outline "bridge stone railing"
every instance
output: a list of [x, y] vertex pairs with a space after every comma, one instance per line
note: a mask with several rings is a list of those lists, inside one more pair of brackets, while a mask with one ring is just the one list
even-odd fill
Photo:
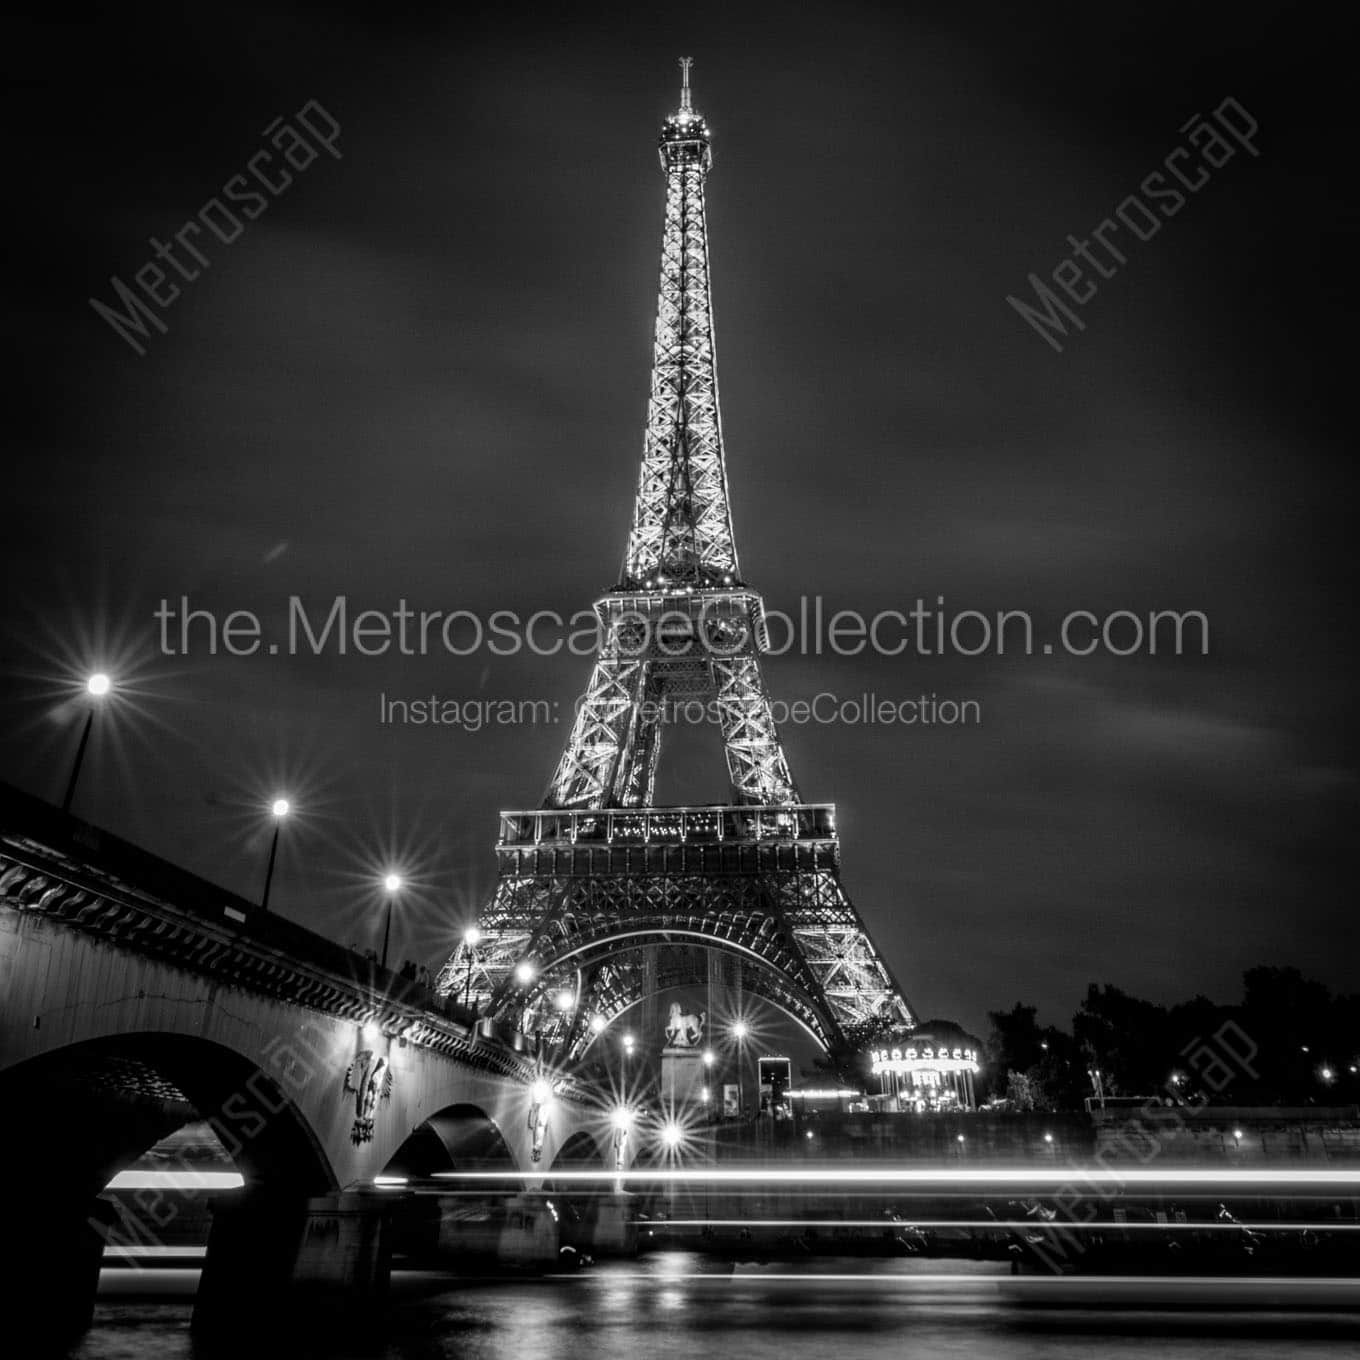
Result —
[[6, 784], [0, 784], [0, 908], [40, 913], [75, 929], [238, 987], [357, 1023], [375, 1023], [387, 1034], [489, 1072], [525, 1080], [533, 1078], [533, 1056], [525, 1036], [499, 1028], [415, 982], [259, 906]]

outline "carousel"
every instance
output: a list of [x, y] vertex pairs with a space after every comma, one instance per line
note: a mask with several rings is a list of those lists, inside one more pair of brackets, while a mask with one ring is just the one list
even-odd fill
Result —
[[974, 1078], [980, 1069], [981, 1042], [951, 1021], [935, 1019], [889, 1036], [869, 1054], [871, 1074], [879, 1081], [880, 1091], [867, 1097], [871, 1107], [885, 1112], [922, 1113], [976, 1109]]

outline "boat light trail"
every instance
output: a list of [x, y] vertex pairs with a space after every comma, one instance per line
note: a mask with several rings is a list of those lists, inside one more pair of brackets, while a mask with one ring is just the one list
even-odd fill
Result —
[[244, 1185], [244, 1177], [238, 1172], [204, 1171], [184, 1171], [126, 1170], [116, 1174], [105, 1188], [112, 1190], [223, 1190], [239, 1188]]
[[1360, 1231], [1360, 1223], [1290, 1222], [1257, 1223], [1216, 1221], [1204, 1222], [1141, 1222], [1123, 1223], [1111, 1220], [1087, 1221], [1008, 1219], [959, 1220], [951, 1219], [921, 1219], [894, 1221], [879, 1219], [846, 1220], [760, 1219], [640, 1219], [634, 1221], [637, 1226], [653, 1229], [691, 1228], [880, 1229], [887, 1233], [942, 1228], [991, 1230], [1120, 1232], [1125, 1231], [1209, 1231], [1265, 1233], [1270, 1232], [1304, 1232], [1327, 1233]]
[[1210, 1170], [1184, 1168], [1107, 1170], [1076, 1167], [1058, 1168], [767, 1168], [657, 1167], [611, 1171], [576, 1168], [524, 1171], [512, 1170], [435, 1172], [432, 1179], [467, 1183], [505, 1181], [593, 1184], [795, 1185], [837, 1185], [888, 1186], [916, 1185], [1137, 1186], [1322, 1186], [1339, 1188], [1360, 1186], [1360, 1169], [1234, 1169]]

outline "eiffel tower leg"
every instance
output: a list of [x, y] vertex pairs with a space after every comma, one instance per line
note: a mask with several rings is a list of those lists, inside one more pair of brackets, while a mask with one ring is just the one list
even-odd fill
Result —
[[580, 704], [571, 733], [545, 795], [544, 806], [556, 808], [598, 808], [609, 804], [616, 780], [620, 761], [636, 713], [648, 667], [642, 660], [608, 655], [598, 658], [586, 692]]
[[719, 716], [731, 785], [739, 802], [761, 805], [799, 802], [799, 796], [779, 740], [757, 657], [748, 655], [729, 658], [715, 658], [712, 662]]
[[915, 1025], [915, 1019], [899, 987], [876, 950], [836, 874], [824, 871], [775, 877], [768, 881], [799, 951], [817, 981], [821, 995], [837, 1020], [844, 1042], [851, 1048], [862, 1046], [895, 1025]]

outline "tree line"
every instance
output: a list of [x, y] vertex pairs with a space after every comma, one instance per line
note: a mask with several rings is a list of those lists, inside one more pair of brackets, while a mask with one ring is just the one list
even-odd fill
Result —
[[[1038, 1024], [1036, 1006], [1017, 1002], [1009, 1011], [990, 1011], [985, 1074], [991, 1099], [1013, 1109], [1081, 1110], [1086, 1099], [1161, 1096], [1169, 1100], [1226, 1105], [1291, 1106], [1345, 1106], [1360, 1102], [1360, 994], [1337, 995], [1292, 967], [1260, 966], [1243, 974], [1243, 998], [1236, 1004], [1218, 1004], [1201, 995], [1165, 1008], [1111, 986], [1091, 984], [1068, 1029]], [[1234, 1026], [1235, 1047], [1244, 1055], [1226, 1080], [1218, 1071], [1209, 1082], [1193, 1060], [1197, 1047], [1226, 1030]]]

